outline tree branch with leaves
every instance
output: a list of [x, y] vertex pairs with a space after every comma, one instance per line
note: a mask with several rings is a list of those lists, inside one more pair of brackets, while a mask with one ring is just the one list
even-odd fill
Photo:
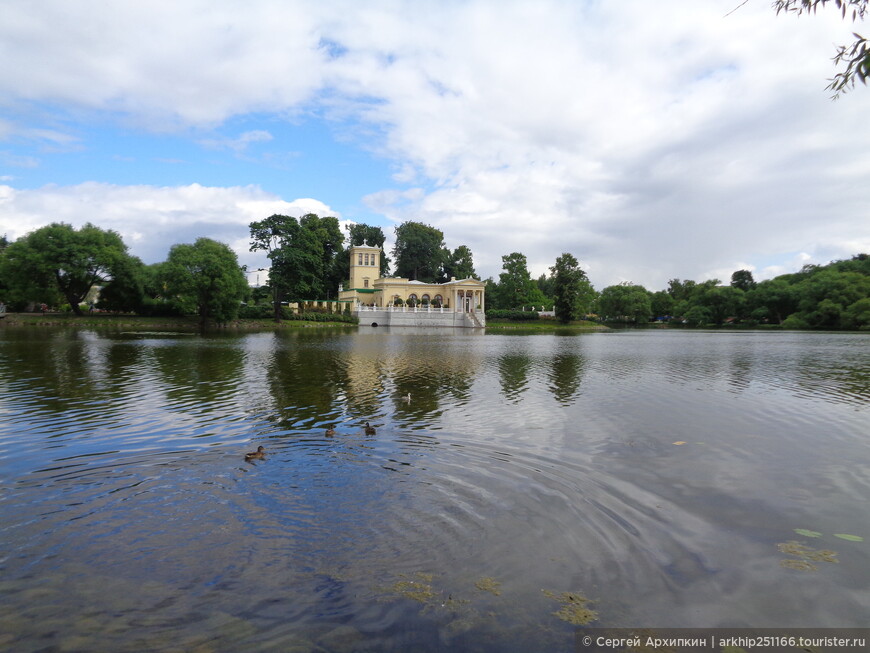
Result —
[[[870, 72], [870, 46], [867, 39], [857, 32], [853, 32], [854, 42], [850, 45], [839, 45], [833, 60], [836, 66], [845, 65], [845, 69], [835, 75], [826, 88], [833, 91], [833, 100], [855, 87], [856, 79], [866, 86]], [[868, 11], [868, 0], [775, 0], [773, 5], [777, 13], [794, 13], [798, 15], [817, 12], [819, 5], [823, 7], [829, 3], [834, 4], [840, 11], [844, 19], [850, 15], [853, 23], [864, 19]]]

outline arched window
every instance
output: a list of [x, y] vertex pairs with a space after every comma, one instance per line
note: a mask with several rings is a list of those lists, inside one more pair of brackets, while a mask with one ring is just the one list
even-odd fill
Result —
[[364, 288], [369, 288], [369, 280], [370, 279], [366, 278], [364, 280]]
[[442, 305], [443, 303], [443, 299], [442, 295], [438, 294], [436, 294], [433, 301], [434, 304]]

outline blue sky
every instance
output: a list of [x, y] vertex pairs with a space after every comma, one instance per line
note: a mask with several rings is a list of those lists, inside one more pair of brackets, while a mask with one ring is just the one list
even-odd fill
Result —
[[627, 280], [660, 290], [671, 277], [728, 280], [735, 269], [750, 268], [758, 279], [870, 250], [870, 129], [870, 91], [860, 88], [833, 103], [824, 87], [833, 73], [833, 48], [861, 29], [828, 8], [815, 16], [776, 16], [768, 1], [711, 0], [612, 3], [569, 0], [348, 1], [253, 0], [244, 4], [206, 0], [106, 3], [93, 0], [5, 1], [0, 34], [0, 232], [13, 239], [54, 220], [116, 229], [134, 253], [148, 263], [164, 260], [172, 244], [206, 236], [227, 242], [252, 269], [264, 265], [263, 257], [248, 252], [248, 223], [277, 212], [300, 215], [308, 211], [383, 227], [390, 246], [395, 225], [415, 219], [443, 230], [447, 246], [469, 245], [480, 277], [499, 276], [502, 255], [522, 252], [535, 276], [545, 272], [564, 251], [576, 255], [597, 288]]

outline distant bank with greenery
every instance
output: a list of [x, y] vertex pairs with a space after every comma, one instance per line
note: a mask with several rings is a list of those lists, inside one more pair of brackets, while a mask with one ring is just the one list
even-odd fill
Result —
[[[304, 313], [335, 301], [349, 271], [349, 254], [336, 218], [308, 214], [299, 218], [277, 215], [251, 224], [251, 251], [265, 251], [270, 261], [267, 285], [251, 287], [230, 246], [207, 238], [172, 246], [165, 262], [146, 265], [129, 253], [119, 234], [88, 224], [78, 229], [64, 223], [52, 223], [11, 242], [0, 235], [0, 301], [12, 312], [33, 311], [45, 306], [52, 312], [72, 311], [82, 318], [94, 310], [159, 318], [196, 316], [201, 326], [253, 319], [353, 322], [350, 305], [338, 307], [344, 317], [287, 316], [282, 307], [296, 304]], [[592, 328], [581, 321], [591, 317], [603, 324], [640, 326], [665, 324], [682, 327], [732, 327], [870, 331], [870, 255], [864, 253], [823, 265], [805, 265], [800, 271], [757, 282], [749, 269], [736, 270], [727, 284], [719, 280], [670, 279], [667, 288], [654, 292], [628, 281], [596, 290], [574, 255], [564, 252], [546, 274], [532, 280], [525, 255], [515, 252], [502, 257], [504, 272], [496, 279], [484, 279], [487, 322], [493, 326], [528, 322], [524, 328], [546, 329], [552, 325], [542, 316], [529, 313], [528, 307], [546, 307], [559, 323], [577, 328]], [[396, 228], [395, 267], [398, 275], [428, 283], [475, 277], [471, 251], [464, 245], [451, 252], [444, 245], [442, 232], [422, 223], [408, 222]], [[354, 224], [349, 230], [349, 244], [382, 247], [384, 235], [380, 228]], [[382, 255], [380, 274], [385, 274], [387, 259]], [[543, 326], [530, 326], [540, 318]]]
[[[144, 316], [129, 314], [96, 313], [79, 316], [69, 313], [8, 313], [0, 322], [0, 326], [62, 326], [88, 328], [117, 328], [137, 330], [161, 330], [194, 331], [201, 330], [201, 324], [198, 316]], [[214, 330], [253, 330], [316, 327], [355, 327], [359, 321], [339, 314], [329, 315], [319, 313], [303, 314], [289, 316], [278, 324], [271, 318], [238, 318], [210, 327]]]

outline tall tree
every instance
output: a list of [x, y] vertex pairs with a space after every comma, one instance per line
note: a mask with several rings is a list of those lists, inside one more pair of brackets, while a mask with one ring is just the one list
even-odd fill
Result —
[[274, 214], [263, 220], [249, 223], [251, 240], [250, 251], [265, 251], [271, 262], [271, 268], [269, 274], [269, 284], [273, 295], [272, 299], [275, 322], [281, 322], [281, 302], [287, 291], [288, 287], [287, 281], [280, 271], [284, 264], [283, 258], [284, 248], [288, 246], [299, 226], [296, 218], [278, 214]]
[[730, 283], [731, 287], [746, 291], [750, 290], [756, 286], [756, 282], [755, 282], [751, 271], [743, 269], [736, 271], [732, 274]]
[[681, 281], [679, 278], [669, 279], [667, 293], [673, 298], [675, 302], [687, 301], [694, 291], [696, 286], [696, 282], [692, 280]]
[[602, 290], [598, 299], [598, 311], [605, 319], [618, 321], [642, 323], [647, 322], [652, 314], [651, 294], [642, 286], [627, 282], [607, 287]]
[[101, 229], [89, 223], [78, 229], [64, 223], [52, 223], [20, 238], [5, 249], [2, 259], [2, 276], [19, 297], [30, 294], [30, 300], [43, 299], [32, 293], [43, 293], [52, 289], [63, 297], [77, 316], [83, 314], [80, 305], [93, 286], [104, 284], [113, 278], [113, 273], [126, 263], [129, 257], [126, 246], [117, 232]]
[[579, 319], [587, 313], [595, 294], [584, 271], [580, 268], [579, 263], [575, 257], [569, 253], [563, 253], [556, 261], [554, 266], [550, 267], [554, 299], [554, 309], [556, 317], [559, 321], [566, 324], [573, 320]]
[[[855, 81], [859, 80], [865, 86], [870, 75], [870, 44], [866, 38], [857, 33], [853, 32], [854, 42], [849, 45], [838, 46], [834, 61], [836, 65], [845, 64], [845, 69], [834, 76], [831, 80], [827, 88], [832, 91], [835, 99], [855, 86]], [[773, 4], [778, 14], [782, 12], [789, 12], [798, 14], [809, 13], [815, 13], [820, 5], [824, 7], [828, 2], [832, 2], [842, 13], [843, 18], [850, 16], [853, 22], [864, 19], [868, 11], [868, 0], [775, 0]]]
[[396, 240], [393, 250], [397, 276], [432, 283], [437, 280], [443, 261], [444, 237], [441, 231], [430, 226], [419, 222], [408, 221], [395, 228]]
[[137, 257], [129, 256], [113, 269], [112, 279], [100, 290], [98, 304], [99, 308], [113, 311], [130, 312], [139, 312], [142, 308], [145, 296], [145, 285], [146, 273], [144, 263]]
[[271, 262], [269, 284], [273, 291], [274, 316], [276, 321], [281, 320], [281, 303], [285, 297], [295, 301], [299, 301], [325, 298], [343, 280], [345, 272], [340, 264], [344, 253], [343, 244], [344, 238], [336, 217], [321, 217], [315, 214], [307, 214], [298, 219], [294, 217], [275, 214], [261, 221], [250, 223], [251, 237], [251, 251], [265, 251]]
[[472, 252], [466, 245], [461, 245], [451, 252], [444, 250], [444, 258], [442, 278], [445, 282], [454, 277], [459, 280], [463, 279], [476, 278], [476, 273], [474, 268]]
[[528, 269], [526, 256], [517, 252], [502, 256], [504, 272], [499, 275], [497, 297], [499, 308], [510, 309], [519, 308], [525, 306], [537, 306], [546, 304], [546, 298], [532, 279]]
[[298, 293], [298, 299], [319, 299], [326, 298], [336, 291], [339, 284], [344, 276], [337, 272], [339, 259], [345, 256], [343, 245], [344, 237], [341, 231], [337, 218], [331, 216], [321, 217], [315, 214], [306, 214], [300, 218], [301, 243], [312, 252], [317, 259], [315, 274], [308, 290], [308, 295]]
[[166, 292], [185, 312], [198, 314], [201, 326], [205, 327], [211, 320], [221, 323], [234, 319], [238, 314], [240, 304], [248, 292], [247, 280], [239, 265], [236, 254], [226, 245], [208, 238], [198, 238], [194, 244], [177, 244], [172, 247], [167, 260], [162, 268]]

